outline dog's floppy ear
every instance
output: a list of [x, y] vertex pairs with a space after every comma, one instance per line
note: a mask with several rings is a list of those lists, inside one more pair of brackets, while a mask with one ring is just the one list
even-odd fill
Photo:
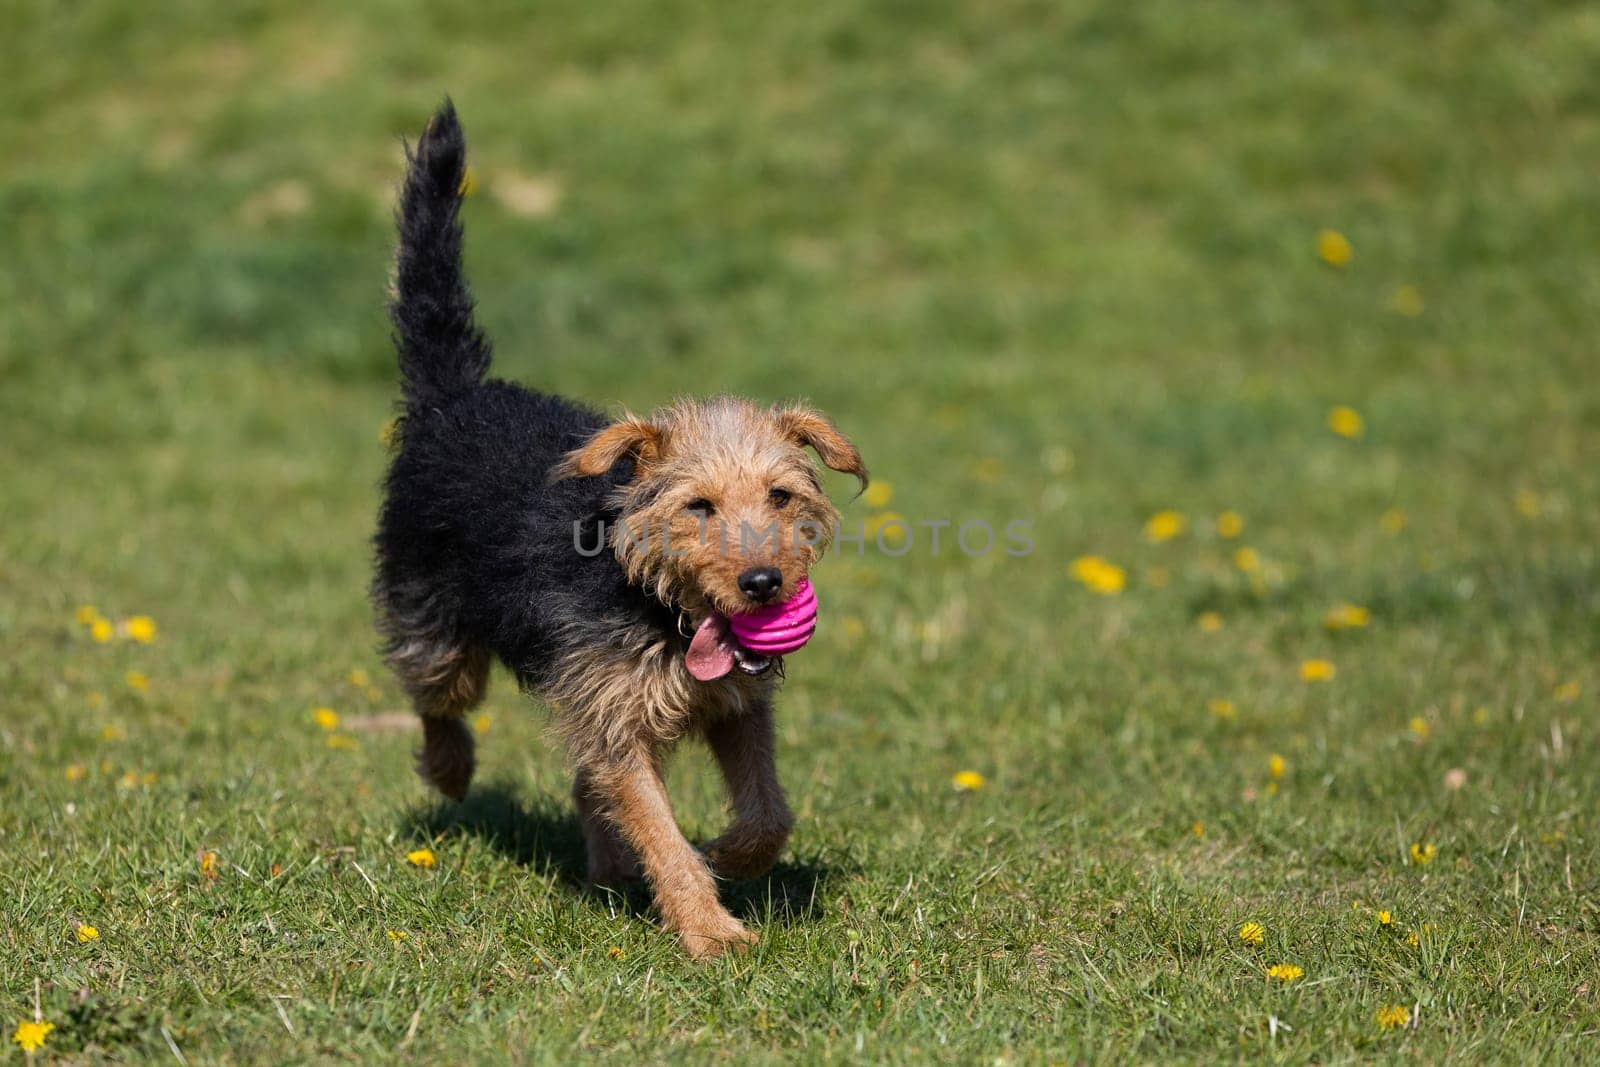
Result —
[[863, 491], [868, 485], [868, 474], [858, 450], [828, 417], [815, 409], [801, 405], [777, 410], [776, 415], [781, 432], [790, 439], [803, 446], [812, 448], [825, 465], [834, 470], [854, 475]]
[[580, 476], [597, 476], [607, 473], [626, 456], [632, 456], [638, 465], [645, 467], [660, 457], [664, 440], [664, 431], [652, 423], [629, 415], [598, 432], [579, 448], [567, 453], [551, 471], [551, 481]]

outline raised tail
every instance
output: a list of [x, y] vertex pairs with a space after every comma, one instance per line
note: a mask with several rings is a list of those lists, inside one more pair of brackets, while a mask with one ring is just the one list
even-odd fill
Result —
[[407, 149], [408, 167], [398, 213], [399, 238], [395, 289], [390, 307], [407, 409], [435, 404], [480, 382], [488, 370], [492, 349], [473, 319], [473, 302], [463, 276], [461, 257], [462, 231], [458, 216], [465, 172], [465, 139], [452, 104], [447, 100], [430, 121], [414, 151]]

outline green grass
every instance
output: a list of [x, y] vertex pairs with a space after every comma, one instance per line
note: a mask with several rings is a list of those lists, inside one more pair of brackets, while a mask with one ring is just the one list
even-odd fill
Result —
[[[363, 0], [315, 16], [292, 3], [34, 3], [0, 14], [0, 212], [7, 249], [0, 298], [0, 1028], [43, 1011], [61, 1058], [205, 1062], [366, 1060], [692, 1062], [1575, 1061], [1593, 1058], [1600, 1029], [1600, 725], [1600, 363], [1600, 16], [1577, 3], [870, 3], [740, 7], [679, 2], [413, 7]], [[635, 409], [704, 388], [815, 399], [852, 434], [905, 517], [1033, 521], [1033, 555], [844, 555], [818, 568], [826, 625], [792, 667], [781, 705], [781, 763], [800, 827], [773, 877], [728, 892], [764, 940], [752, 956], [697, 968], [657, 929], [643, 902], [584, 895], [564, 768], [537, 709], [496, 676], [478, 788], [462, 808], [434, 803], [411, 773], [412, 733], [378, 728], [405, 705], [376, 659], [364, 590], [394, 374], [382, 307], [399, 148], [447, 90], [466, 119], [480, 188], [468, 205], [469, 263], [503, 375]], [[686, 749], [671, 779], [683, 824], [703, 839], [724, 817], [709, 760]], [[156, 643], [94, 642], [74, 611], [155, 617]], [[1123, 592], [1097, 597], [1067, 576], [1085, 553], [1127, 568]], [[1355, 259], [1335, 270], [1313, 253], [1321, 227], [1348, 234]], [[1182, 537], [1147, 544], [1143, 522], [1167, 507], [1189, 516]], [[1371, 608], [1369, 627], [1329, 633], [1322, 616], [1343, 600]], [[1367, 432], [1345, 441], [1324, 426], [1332, 405], [1356, 406]], [[336, 708], [356, 748], [329, 748], [315, 706]], [[1377, 1010], [1415, 1007], [1415, 1027], [1382, 1033]], [[1424, 295], [1420, 316], [1390, 310], [1402, 284]], [[1237, 542], [1213, 533], [1224, 508], [1246, 517]], [[1258, 581], [1232, 566], [1237, 545], [1260, 552]], [[1308, 657], [1336, 664], [1331, 682], [1301, 681]], [[1306, 970], [1286, 988], [1263, 976], [1278, 961]], [[426, 843], [439, 866], [414, 869], [404, 855]], [[1261, 948], [1237, 938], [1244, 921], [1265, 924]], [[988, 779], [976, 793], [951, 786], [963, 769]]]

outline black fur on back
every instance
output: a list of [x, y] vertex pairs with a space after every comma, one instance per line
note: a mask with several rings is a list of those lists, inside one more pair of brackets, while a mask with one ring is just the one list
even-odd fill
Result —
[[432, 120], [410, 161], [400, 212], [399, 285], [393, 308], [407, 407], [386, 481], [375, 544], [378, 565], [372, 592], [389, 653], [420, 640], [442, 656], [445, 649], [481, 648], [493, 652], [529, 687], [541, 686], [562, 648], [591, 645], [639, 625], [667, 640], [679, 641], [675, 616], [654, 598], [629, 584], [611, 549], [585, 556], [574, 547], [575, 525], [586, 549], [596, 547], [599, 521], [616, 522], [605, 501], [612, 489], [632, 478], [632, 464], [622, 461], [608, 475], [549, 482], [549, 471], [559, 459], [609, 423], [605, 417], [579, 404], [504, 381], [484, 380], [491, 349], [474, 325], [460, 265], [459, 185], [464, 166], [464, 140], [448, 102]]
[[473, 320], [473, 301], [463, 278], [461, 259], [462, 231], [458, 216], [465, 174], [465, 139], [452, 104], [447, 99], [428, 125], [414, 152], [407, 150], [409, 165], [398, 212], [399, 243], [391, 315], [396, 331], [403, 391], [409, 408], [431, 404], [479, 383], [488, 370], [492, 348]]

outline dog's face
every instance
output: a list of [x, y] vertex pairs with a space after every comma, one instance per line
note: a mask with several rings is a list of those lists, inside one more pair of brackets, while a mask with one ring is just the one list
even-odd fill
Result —
[[556, 477], [601, 475], [628, 456], [634, 463], [635, 477], [616, 494], [622, 522], [611, 534], [613, 549], [631, 579], [697, 615], [711, 609], [729, 616], [788, 599], [828, 545], [838, 514], [824, 493], [807, 447], [830, 468], [855, 475], [864, 487], [868, 476], [856, 449], [826, 416], [808, 407], [764, 408], [735, 397], [717, 397], [702, 401], [683, 401], [643, 419], [627, 417], [599, 432], [582, 447], [568, 454], [554, 472]]

